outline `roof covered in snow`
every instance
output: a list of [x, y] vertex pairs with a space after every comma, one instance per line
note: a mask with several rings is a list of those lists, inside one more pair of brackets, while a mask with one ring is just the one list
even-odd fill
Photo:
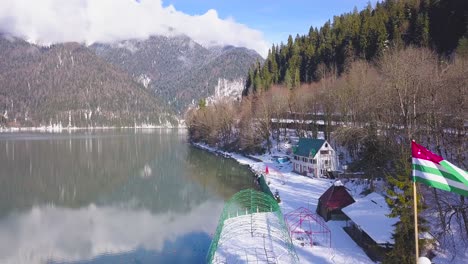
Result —
[[336, 181], [332, 184], [335, 186], [344, 186], [344, 184], [339, 180]]
[[359, 199], [354, 203], [342, 209], [342, 210], [349, 218], [375, 241], [379, 244], [383, 244], [388, 243], [393, 244], [394, 242], [392, 235], [394, 229], [394, 225], [398, 220], [398, 218], [391, 218], [386, 215], [390, 214], [390, 209], [387, 204], [384, 197], [381, 195], [376, 193], [372, 193], [360, 199]]

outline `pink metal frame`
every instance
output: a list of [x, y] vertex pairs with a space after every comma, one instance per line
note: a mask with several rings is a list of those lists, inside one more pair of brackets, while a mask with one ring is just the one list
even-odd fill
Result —
[[308, 209], [303, 207], [301, 207], [284, 215], [285, 221], [287, 224], [291, 237], [293, 238], [295, 234], [305, 234], [309, 239], [311, 247], [313, 246], [314, 237], [321, 236], [325, 239], [321, 242], [328, 245], [328, 247], [331, 247], [331, 233], [325, 222], [316, 214], [312, 212]]

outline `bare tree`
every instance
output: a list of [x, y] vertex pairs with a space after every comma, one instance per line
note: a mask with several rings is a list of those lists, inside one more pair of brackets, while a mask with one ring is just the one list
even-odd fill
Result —
[[271, 140], [272, 122], [273, 115], [272, 98], [272, 92], [263, 92], [256, 96], [254, 112], [255, 120], [256, 126], [255, 124], [256, 131], [261, 137], [266, 144], [266, 149], [267, 147], [268, 152], [271, 152], [272, 144]]
[[279, 148], [279, 143], [281, 139], [281, 128], [285, 129], [284, 130], [284, 136], [286, 136], [286, 132], [287, 124], [284, 119], [288, 110], [288, 96], [289, 90], [284, 87], [278, 86], [274, 86], [269, 90], [272, 95], [271, 101], [272, 111], [272, 117], [274, 121], [273, 129], [272, 133], [277, 143], [276, 147]]
[[248, 97], [244, 97], [241, 103], [240, 113], [238, 125], [239, 135], [239, 147], [241, 151], [249, 153], [256, 152], [260, 151], [261, 145], [261, 137], [256, 132], [257, 129], [255, 128], [256, 124], [254, 121], [253, 113], [254, 95], [249, 95]]
[[433, 52], [427, 49], [417, 48], [412, 47], [402, 50], [395, 50], [385, 53], [379, 62], [379, 67], [383, 78], [382, 83], [385, 95], [387, 95], [387, 99], [392, 110], [388, 112], [392, 117], [390, 121], [392, 125], [402, 125], [405, 132], [406, 142], [409, 142], [416, 134], [420, 117], [419, 113], [424, 111], [424, 106], [421, 102], [425, 94], [425, 89], [431, 85], [432, 78], [437, 72], [437, 59]]

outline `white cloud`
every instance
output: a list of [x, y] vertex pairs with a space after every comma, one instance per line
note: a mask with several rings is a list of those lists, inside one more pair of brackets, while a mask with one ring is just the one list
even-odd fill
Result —
[[245, 47], [255, 50], [265, 57], [269, 46], [261, 32], [238, 23], [231, 18], [220, 19], [215, 9], [208, 10], [205, 14], [192, 16], [176, 10], [174, 6], [163, 7], [161, 0], [100, 0], [13, 0], [13, 1], [0, 1], [0, 32], [11, 34], [39, 44], [45, 44], [74, 41], [90, 44], [96, 42], [109, 42], [133, 38], [146, 38], [152, 35], [166, 35], [183, 34], [187, 35], [199, 43], [206, 46], [221, 45], [231, 45]]
[[46, 206], [34, 207], [29, 211], [21, 213], [14, 213], [0, 220], [0, 262], [5, 264], [14, 263], [44, 263], [50, 260], [69, 261], [88, 260], [103, 254], [114, 254], [130, 252], [140, 247], [158, 252], [162, 250], [166, 241], [174, 241], [180, 236], [194, 232], [203, 232], [209, 234], [214, 231], [218, 217], [217, 213], [222, 210], [223, 202], [208, 201], [201, 204], [184, 214], [171, 212], [155, 214], [143, 209], [137, 210], [129, 210], [116, 207], [97, 207], [93, 205], [77, 209], [61, 208]]

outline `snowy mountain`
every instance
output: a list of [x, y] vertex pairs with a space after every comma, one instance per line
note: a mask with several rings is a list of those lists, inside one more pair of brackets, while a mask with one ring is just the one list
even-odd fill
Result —
[[127, 40], [110, 44], [94, 44], [88, 47], [78, 43], [65, 43], [46, 46], [38, 46], [17, 38], [0, 35], [0, 126], [101, 126], [174, 125], [178, 123], [176, 113], [182, 115], [190, 104], [197, 103], [199, 99], [209, 97], [213, 100], [226, 96], [237, 98], [242, 90], [244, 79], [250, 66], [258, 60], [263, 60], [255, 51], [231, 46], [206, 48], [198, 44], [186, 36], [169, 37], [155, 36], [145, 40]]
[[143, 87], [148, 79], [143, 77], [139, 84], [124, 71], [102, 60], [86, 47], [77, 43], [67, 43], [54, 45], [47, 47], [33, 45], [20, 39], [0, 37], [0, 125], [15, 126], [48, 126], [54, 124], [64, 126], [131, 126], [145, 124], [161, 125], [176, 124], [177, 120], [169, 109], [149, 91]]
[[[177, 112], [183, 114], [190, 104], [202, 98], [214, 96], [220, 85], [222, 90], [238, 90], [239, 83], [243, 81], [251, 65], [258, 61], [263, 60], [259, 54], [252, 50], [230, 46], [205, 48], [186, 36], [167, 37], [163, 36], [154, 36], [144, 40], [125, 40], [117, 43], [107, 44], [94, 44], [89, 47], [99, 56], [108, 62], [130, 73], [134, 79], [153, 91], [160, 98], [166, 102]], [[232, 83], [236, 88], [228, 88]]]

